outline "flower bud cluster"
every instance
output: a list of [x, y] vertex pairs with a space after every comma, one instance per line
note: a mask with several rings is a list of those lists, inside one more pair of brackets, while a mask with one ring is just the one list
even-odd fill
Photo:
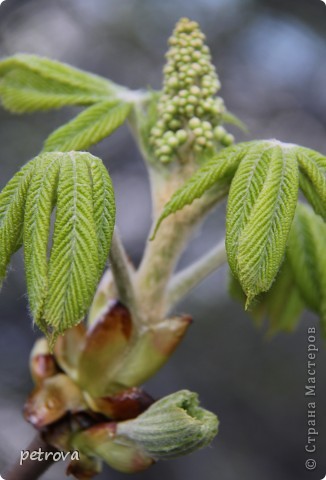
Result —
[[152, 129], [150, 140], [156, 156], [164, 163], [169, 163], [183, 149], [189, 148], [199, 153], [213, 148], [215, 143], [227, 146], [233, 143], [234, 139], [220, 124], [225, 108], [222, 98], [215, 96], [220, 88], [220, 83], [214, 67], [211, 62], [210, 50], [205, 44], [205, 36], [200, 30], [197, 23], [183, 17], [178, 23], [169, 42], [170, 48], [167, 54], [167, 63], [164, 69], [165, 78], [163, 92], [158, 105], [158, 121]]

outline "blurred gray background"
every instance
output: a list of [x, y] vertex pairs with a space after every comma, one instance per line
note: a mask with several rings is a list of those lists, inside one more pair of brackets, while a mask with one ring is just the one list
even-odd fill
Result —
[[[223, 85], [222, 94], [229, 109], [245, 121], [251, 130], [249, 136], [238, 135], [237, 139], [268, 138], [274, 137], [326, 152], [326, 6], [319, 0], [33, 0], [7, 0], [0, 6], [0, 57], [22, 52], [45, 55], [106, 76], [131, 88], [146, 86], [160, 88], [167, 39], [178, 17], [187, 16], [201, 22]], [[257, 330], [239, 305], [230, 299], [227, 292], [227, 268], [209, 278], [186, 299], [179, 309], [192, 314], [195, 321], [184, 342], [166, 367], [146, 387], [156, 397], [184, 388], [199, 392], [203, 404], [218, 414], [221, 422], [219, 435], [211, 448], [181, 459], [160, 463], [134, 479], [205, 480], [316, 480], [324, 477], [326, 470], [325, 380], [326, 366], [325, 344], [319, 343], [317, 399], [318, 403], [318, 469], [314, 472], [305, 471], [307, 431], [307, 402], [304, 395], [307, 373], [307, 328], [319, 324], [315, 316], [306, 314], [294, 335], [280, 334], [268, 340], [265, 330]], [[28, 443], [34, 433], [24, 422], [21, 413], [23, 403], [32, 386], [28, 368], [28, 356], [38, 332], [32, 330], [27, 310], [22, 255], [19, 251], [0, 295], [1, 328], [0, 349], [0, 475]], [[146, 172], [128, 130], [122, 129], [93, 149], [110, 169], [117, 195], [118, 221], [127, 250], [137, 264], [140, 258], [150, 223], [150, 201]], [[0, 110], [1, 188], [20, 166], [40, 151], [44, 139], [55, 128], [72, 117], [79, 110], [68, 108], [59, 111], [17, 117]], [[224, 235], [224, 205], [211, 215], [181, 260], [185, 266]], [[64, 478], [64, 464], [52, 468], [43, 478], [49, 480]], [[126, 477], [105, 467], [101, 479], [119, 480]]]

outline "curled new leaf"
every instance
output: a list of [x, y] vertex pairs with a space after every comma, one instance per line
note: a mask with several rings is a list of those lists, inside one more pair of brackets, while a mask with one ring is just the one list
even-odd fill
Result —
[[44, 151], [58, 151], [67, 152], [73, 150], [85, 150], [111, 134], [115, 130], [124, 123], [130, 111], [131, 104], [112, 100], [114, 101], [104, 101], [90, 107], [83, 112], [70, 122], [57, 130], [45, 141]]
[[16, 113], [31, 112], [38, 110], [45, 110], [53, 108], [59, 108], [65, 105], [90, 105], [108, 98], [115, 94], [117, 86], [104, 78], [85, 72], [62, 63], [33, 55], [21, 54], [6, 59], [0, 62], [0, 95], [3, 105], [9, 110]]
[[227, 208], [226, 247], [230, 266], [234, 274], [239, 280], [249, 302], [259, 293], [269, 290], [283, 260], [288, 236], [294, 216], [298, 193], [298, 169], [296, 159], [291, 149], [271, 145], [264, 150], [253, 152], [242, 161], [236, 173], [231, 186]]
[[166, 397], [156, 402], [135, 419], [116, 423], [112, 422], [100, 424], [76, 434], [73, 438], [73, 446], [82, 452], [102, 459], [115, 469], [127, 473], [133, 473], [144, 470], [149, 467], [157, 460], [182, 456], [209, 445], [217, 434], [218, 428], [218, 419], [214, 414], [200, 407], [197, 394], [183, 390]]
[[299, 203], [289, 239], [288, 254], [292, 270], [301, 295], [305, 302], [310, 308], [321, 316], [324, 334], [326, 334], [326, 253], [325, 249], [326, 239], [326, 225], [321, 218], [313, 212], [311, 208]]
[[218, 430], [218, 419], [214, 414], [200, 407], [199, 404], [198, 395], [187, 390], [183, 390], [170, 395], [156, 402], [137, 418], [133, 420], [122, 422], [117, 426], [117, 434], [126, 437], [142, 447], [145, 452], [151, 457], [155, 459], [173, 458], [190, 453], [195, 450], [206, 446], [210, 444], [216, 435]]
[[[45, 333], [54, 337], [80, 321], [84, 317], [92, 299], [109, 251], [115, 220], [115, 206], [113, 189], [109, 175], [99, 159], [87, 153], [70, 152], [66, 154], [62, 153], [49, 153], [38, 156], [18, 173], [8, 184], [0, 195], [0, 249], [3, 276], [11, 255], [21, 246], [23, 236], [26, 276], [30, 308], [35, 322]], [[51, 215], [56, 206], [53, 239], [50, 238]]]

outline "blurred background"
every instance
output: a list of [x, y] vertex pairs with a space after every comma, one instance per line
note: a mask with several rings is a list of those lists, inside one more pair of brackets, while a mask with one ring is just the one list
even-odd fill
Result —
[[[268, 138], [273, 137], [326, 152], [326, 6], [318, 0], [97, 0], [7, 0], [0, 6], [0, 57], [22, 52], [45, 55], [108, 77], [131, 88], [151, 86], [160, 89], [166, 42], [176, 21], [183, 15], [201, 22], [222, 82], [222, 94], [229, 109], [247, 123], [251, 133], [247, 136], [237, 134], [237, 139]], [[185, 300], [178, 310], [190, 313], [195, 321], [184, 342], [167, 365], [146, 387], [155, 398], [185, 388], [198, 392], [204, 405], [220, 416], [220, 433], [211, 448], [181, 459], [160, 463], [134, 479], [205, 480], [293, 480], [320, 479], [326, 474], [326, 414], [326, 352], [325, 345], [319, 342], [317, 384], [318, 416], [318, 468], [313, 473], [305, 470], [307, 431], [307, 400], [304, 395], [307, 373], [307, 327], [319, 326], [315, 316], [306, 314], [296, 332], [267, 338], [265, 329], [257, 330], [241, 306], [230, 299], [227, 291], [228, 273], [226, 267], [208, 279]], [[29, 353], [39, 333], [32, 329], [27, 309], [22, 257], [21, 251], [16, 256], [0, 296], [1, 327], [0, 348], [0, 475], [26, 446], [33, 435], [32, 428], [24, 422], [21, 412], [24, 401], [32, 387], [28, 366]], [[118, 222], [128, 252], [135, 262], [139, 262], [150, 224], [150, 197], [145, 168], [127, 129], [121, 129], [91, 151], [103, 159], [113, 178], [117, 196]], [[69, 120], [79, 109], [67, 108], [59, 111], [17, 117], [0, 110], [1, 188], [21, 165], [38, 153], [46, 136], [59, 125]], [[181, 267], [198, 257], [224, 235], [224, 206], [220, 206], [208, 219], [183, 257]], [[64, 478], [63, 463], [46, 472], [45, 480]], [[99, 479], [119, 480], [126, 477], [106, 467]]]

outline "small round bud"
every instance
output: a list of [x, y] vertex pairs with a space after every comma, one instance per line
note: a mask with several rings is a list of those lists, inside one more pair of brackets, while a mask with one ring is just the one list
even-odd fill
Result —
[[224, 138], [227, 133], [223, 126], [217, 126], [214, 130], [214, 138], [219, 141], [220, 141]]
[[198, 117], [194, 117], [190, 119], [188, 124], [191, 129], [193, 129], [199, 127], [201, 124], [201, 122], [199, 118]]
[[186, 141], [188, 137], [187, 133], [184, 129], [180, 129], [176, 132], [176, 136], [180, 143], [184, 143]]

